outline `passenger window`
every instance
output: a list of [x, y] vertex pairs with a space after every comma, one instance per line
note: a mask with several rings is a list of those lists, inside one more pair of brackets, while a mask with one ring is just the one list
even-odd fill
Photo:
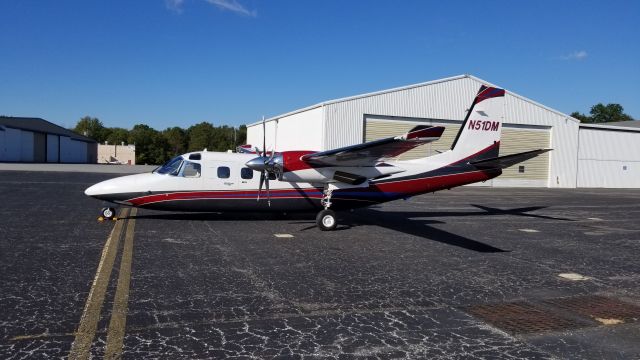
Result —
[[230, 168], [228, 167], [222, 166], [217, 168], [217, 174], [218, 178], [222, 178], [225, 179], [230, 177]]
[[253, 177], [253, 170], [249, 168], [242, 168], [241, 171], [241, 178], [244, 179], [252, 179]]
[[198, 163], [189, 162], [185, 162], [185, 164], [183, 168], [183, 176], [186, 177], [200, 177], [201, 169], [201, 165]]

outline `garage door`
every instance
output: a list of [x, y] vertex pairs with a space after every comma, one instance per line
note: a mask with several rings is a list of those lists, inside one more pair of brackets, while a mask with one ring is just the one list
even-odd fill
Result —
[[[438, 141], [418, 147], [398, 157], [399, 160], [406, 160], [429, 156], [450, 148], [459, 130], [461, 121], [451, 121], [428, 119], [394, 118], [377, 116], [365, 117], [365, 141], [369, 141], [403, 134], [415, 126], [420, 125], [440, 125], [445, 127], [444, 133]], [[550, 144], [550, 133], [548, 127], [527, 126], [504, 124], [501, 139], [500, 155], [507, 155], [542, 148], [548, 148]], [[517, 185], [516, 181], [521, 180], [521, 185], [545, 186], [548, 178], [549, 157], [547, 153], [532, 159], [528, 160], [518, 165], [504, 170], [500, 180], [505, 180]]]
[[[550, 147], [550, 141], [549, 130], [545, 128], [515, 128], [506, 123], [503, 127], [501, 139], [500, 155], [506, 155], [538, 149]], [[549, 152], [539, 156], [503, 170], [500, 180], [515, 179], [522, 180], [543, 181], [544, 183], [539, 185], [546, 186], [546, 182], [548, 178], [549, 162]]]

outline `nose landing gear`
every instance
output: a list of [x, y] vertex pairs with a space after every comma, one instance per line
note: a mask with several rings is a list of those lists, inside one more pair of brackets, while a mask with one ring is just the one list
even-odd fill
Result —
[[100, 215], [98, 218], [99, 221], [108, 220], [114, 220], [115, 218], [116, 212], [115, 208], [111, 207], [106, 207], [101, 210]]

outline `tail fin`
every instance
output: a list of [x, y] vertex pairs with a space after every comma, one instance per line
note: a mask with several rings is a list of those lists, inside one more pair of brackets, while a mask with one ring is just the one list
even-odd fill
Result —
[[451, 147], [452, 152], [462, 159], [479, 160], [498, 157], [499, 152], [499, 148], [502, 124], [504, 113], [504, 100], [505, 90], [493, 87], [489, 87], [482, 85], [477, 94]]

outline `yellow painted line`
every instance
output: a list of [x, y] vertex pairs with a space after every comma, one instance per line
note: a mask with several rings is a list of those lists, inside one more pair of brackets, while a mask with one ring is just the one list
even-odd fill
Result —
[[[128, 306], [133, 248], [133, 243], [135, 224], [135, 219], [131, 218], [128, 222], [125, 234], [125, 240], [123, 252], [120, 264], [119, 276], [107, 336], [106, 348], [104, 358], [107, 359], [120, 359], [122, 356], [122, 352]], [[131, 212], [132, 217], [136, 215], [137, 209], [134, 208]]]
[[[104, 246], [101, 257], [91, 289], [87, 298], [83, 312], [69, 356], [69, 359], [88, 359], [90, 355], [90, 351], [96, 331], [106, 291], [117, 252], [124, 221], [117, 221], [111, 233]], [[120, 212], [120, 218], [126, 218], [130, 209], [126, 208]]]

